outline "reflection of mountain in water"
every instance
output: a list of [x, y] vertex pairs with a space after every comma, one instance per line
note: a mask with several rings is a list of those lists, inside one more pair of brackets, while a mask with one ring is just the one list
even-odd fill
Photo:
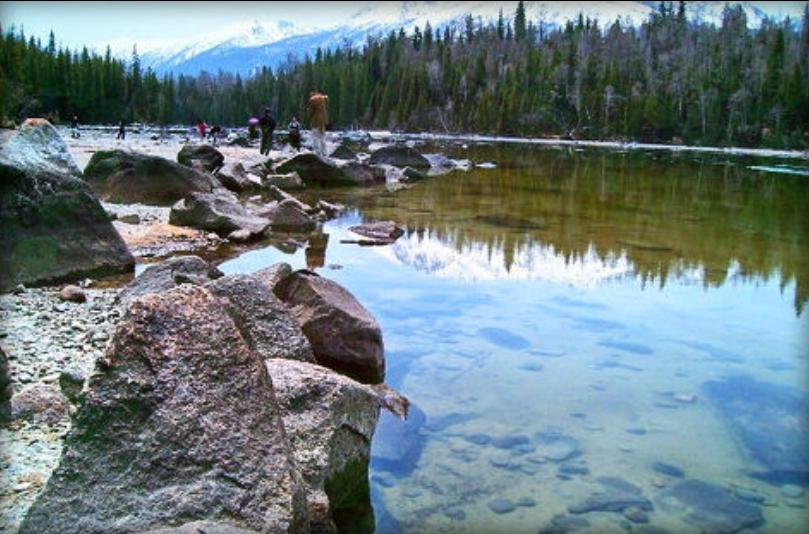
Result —
[[562, 150], [492, 145], [463, 150], [457, 147], [441, 148], [452, 156], [498, 162], [497, 170], [474, 170], [432, 179], [392, 196], [369, 196], [358, 200], [362, 211], [367, 218], [395, 220], [407, 226], [411, 233], [385, 254], [435, 274], [474, 280], [508, 276], [515, 278], [540, 277], [583, 285], [631, 272], [648, 282], [664, 285], [670, 277], [698, 277], [707, 286], [719, 286], [730, 279], [765, 280], [777, 275], [783, 288], [795, 282], [795, 307], [799, 313], [809, 296], [809, 184], [804, 177], [765, 174], [745, 168], [755, 160], [740, 160], [737, 164], [670, 156]]

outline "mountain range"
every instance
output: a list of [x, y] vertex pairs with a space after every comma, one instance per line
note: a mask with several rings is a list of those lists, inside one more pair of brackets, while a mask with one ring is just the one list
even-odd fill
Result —
[[[460, 25], [468, 14], [485, 24], [496, 20], [501, 8], [507, 21], [513, 17], [516, 2], [455, 1], [449, 2], [407, 2], [381, 2], [360, 7], [330, 27], [322, 28], [305, 27], [288, 20], [261, 21], [252, 20], [222, 29], [191, 42], [167, 39], [160, 42], [134, 43], [125, 39], [113, 44], [113, 52], [123, 58], [131, 54], [133, 44], [137, 44], [142, 66], [151, 68], [161, 75], [166, 73], [197, 75], [203, 71], [215, 73], [221, 70], [247, 77], [266, 66], [276, 69], [314, 55], [318, 49], [334, 49], [341, 46], [360, 47], [371, 36], [383, 35], [402, 28], [409, 32], [417, 26], [423, 28], [428, 20], [434, 29]], [[525, 2], [528, 21], [540, 22], [549, 28], [561, 25], [581, 14], [598, 19], [603, 27], [617, 18], [629, 24], [640, 24], [657, 8], [658, 2], [564, 2]], [[720, 23], [726, 2], [688, 2], [687, 6], [690, 19], [707, 23]], [[758, 27], [767, 16], [780, 18], [785, 15], [762, 2], [738, 2], [744, 7], [750, 27]]]

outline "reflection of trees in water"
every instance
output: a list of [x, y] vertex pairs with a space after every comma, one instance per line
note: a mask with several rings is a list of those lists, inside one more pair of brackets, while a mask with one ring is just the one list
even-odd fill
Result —
[[418, 234], [429, 228], [431, 235], [452, 244], [458, 251], [483, 244], [492, 252], [501, 253], [509, 270], [518, 251], [549, 244], [568, 261], [582, 258], [592, 245], [603, 262], [625, 253], [644, 282], [664, 285], [671, 276], [678, 277], [686, 270], [703, 269], [705, 286], [719, 286], [727, 281], [732, 265], [740, 266], [735, 275], [747, 280], [779, 276], [782, 288], [795, 281], [795, 306], [799, 314], [809, 295], [809, 185], [803, 177], [761, 174], [744, 168], [748, 163], [727, 164], [715, 161], [695, 162], [683, 156], [581, 152], [508, 146], [476, 147], [472, 156], [475, 161], [496, 160], [497, 170], [475, 170], [432, 179], [393, 197], [369, 197], [361, 202], [368, 217], [396, 220]]

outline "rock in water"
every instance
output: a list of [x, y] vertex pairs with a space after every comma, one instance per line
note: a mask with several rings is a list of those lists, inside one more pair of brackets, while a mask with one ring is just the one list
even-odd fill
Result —
[[346, 160], [357, 160], [357, 154], [349, 147], [347, 143], [343, 142], [338, 145], [329, 155], [329, 157], [337, 159]]
[[320, 366], [288, 360], [269, 359], [266, 365], [272, 380], [295, 461], [308, 487], [309, 513], [313, 531], [334, 531], [330, 524], [334, 519], [338, 531], [362, 531], [359, 525], [365, 525], [367, 533], [373, 531], [374, 518], [370, 503], [368, 472], [371, 442], [379, 413], [378, 401], [371, 388]]
[[222, 194], [192, 193], [172, 206], [169, 216], [169, 223], [181, 226], [187, 226], [215, 232], [225, 236], [235, 230], [246, 229], [253, 235], [258, 235], [268, 228], [270, 221], [262, 217], [258, 217], [249, 211], [236, 200], [231, 193]]
[[346, 374], [366, 383], [383, 382], [385, 369], [384, 350], [381, 329], [375, 318], [342, 286], [307, 270], [299, 270], [283, 279], [275, 288], [275, 292], [289, 307], [311, 344], [316, 360], [320, 364]]
[[161, 293], [170, 290], [183, 283], [202, 285], [223, 276], [221, 271], [197, 256], [178, 256], [148, 267], [120, 291], [117, 297], [118, 302], [126, 305], [135, 298], [148, 294]]
[[[61, 139], [42, 132], [53, 128], [47, 122], [24, 128], [0, 150], [0, 274], [0, 291], [8, 291], [20, 284], [37, 285], [133, 271], [134, 259], [90, 188], [77, 176], [59, 170], [75, 168], [75, 163], [65, 163], [60, 156], [53, 161], [49, 156]], [[41, 138], [48, 144], [41, 147], [41, 154], [35, 155], [19, 152], [35, 149], [34, 142]], [[21, 136], [27, 136], [24, 141], [15, 141]]]
[[101, 198], [109, 202], [169, 205], [183, 198], [191, 192], [210, 193], [222, 188], [221, 184], [211, 175], [160, 157], [118, 150], [96, 152], [86, 167], [84, 173], [84, 178], [98, 193]]
[[287, 199], [282, 201], [270, 211], [267, 214], [270, 220], [270, 225], [273, 231], [306, 232], [314, 230], [317, 225], [315, 221], [300, 208], [300, 202], [294, 199]]
[[241, 193], [249, 191], [261, 184], [259, 184], [250, 179], [249, 175], [240, 162], [226, 164], [216, 171], [215, 176], [224, 187], [236, 193]]
[[297, 172], [291, 172], [287, 174], [269, 174], [261, 178], [262, 186], [266, 188], [273, 186], [286, 190], [294, 190], [303, 189], [304, 185], [303, 181]]
[[66, 144], [54, 127], [46, 119], [32, 118], [25, 121], [20, 128], [8, 141], [2, 149], [2, 154], [0, 158], [8, 164], [24, 171], [28, 169], [36, 169], [43, 172], [76, 177], [81, 177], [81, 172], [70, 154]]
[[709, 397], [727, 419], [734, 433], [765, 470], [751, 475], [776, 484], [795, 483], [809, 484], [809, 431], [809, 396], [795, 388], [761, 381], [748, 376], [733, 376], [721, 380], [706, 382], [703, 386]]
[[424, 412], [416, 406], [411, 404], [406, 419], [403, 420], [386, 412], [381, 413], [379, 423], [372, 444], [372, 464], [375, 470], [379, 470], [391, 472], [397, 475], [407, 475], [415, 468], [424, 447], [425, 438], [421, 431], [426, 419]]
[[[350, 227], [349, 230], [353, 232], [368, 238], [374, 244], [386, 245], [394, 242], [404, 234], [404, 230], [391, 221], [379, 221], [377, 222], [363, 223], [362, 225]], [[366, 245], [371, 243], [362, 243]]]
[[392, 165], [398, 167], [411, 167], [415, 169], [429, 169], [430, 165], [430, 161], [412, 148], [402, 145], [389, 145], [381, 148], [373, 152], [370, 159], [370, 164], [375, 165], [383, 164]]
[[177, 159], [178, 163], [194, 168], [200, 168], [212, 173], [223, 166], [224, 160], [223, 154], [211, 146], [206, 144], [185, 144], [178, 153]]
[[310, 344], [286, 306], [277, 298], [270, 288], [254, 277], [243, 275], [232, 275], [220, 278], [207, 284], [206, 288], [215, 295], [226, 300], [226, 308], [231, 318], [243, 334], [246, 342], [261, 359], [284, 358], [315, 363]]
[[726, 534], [737, 532], [743, 529], [758, 526], [764, 522], [764, 518], [760, 508], [754, 504], [736, 499], [724, 488], [699, 480], [687, 480], [679, 483], [661, 497], [664, 503], [669, 497], [678, 500], [687, 510], [686, 521], [704, 532]]
[[108, 367], [90, 378], [86, 396], [67, 437], [61, 462], [21, 525], [20, 533], [134, 532], [168, 527], [199, 520], [229, 523], [235, 527], [265, 532], [298, 532], [308, 530], [305, 487], [294, 466], [270, 378], [262, 360], [252, 352], [217, 298], [202, 287], [184, 286], [162, 294], [144, 296], [133, 303], [118, 326], [107, 353]]

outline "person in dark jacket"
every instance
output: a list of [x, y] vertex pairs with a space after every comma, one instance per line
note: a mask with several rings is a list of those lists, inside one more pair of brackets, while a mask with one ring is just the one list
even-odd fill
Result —
[[272, 143], [272, 136], [276, 125], [276, 121], [272, 116], [269, 108], [265, 108], [264, 114], [261, 118], [259, 122], [261, 133], [261, 146], [260, 153], [263, 155], [268, 155], [270, 151]]
[[119, 127], [118, 134], [116, 139], [119, 140], [125, 140], [125, 133], [126, 135], [125, 126], [125, 122], [123, 118], [121, 118], [119, 122]]

